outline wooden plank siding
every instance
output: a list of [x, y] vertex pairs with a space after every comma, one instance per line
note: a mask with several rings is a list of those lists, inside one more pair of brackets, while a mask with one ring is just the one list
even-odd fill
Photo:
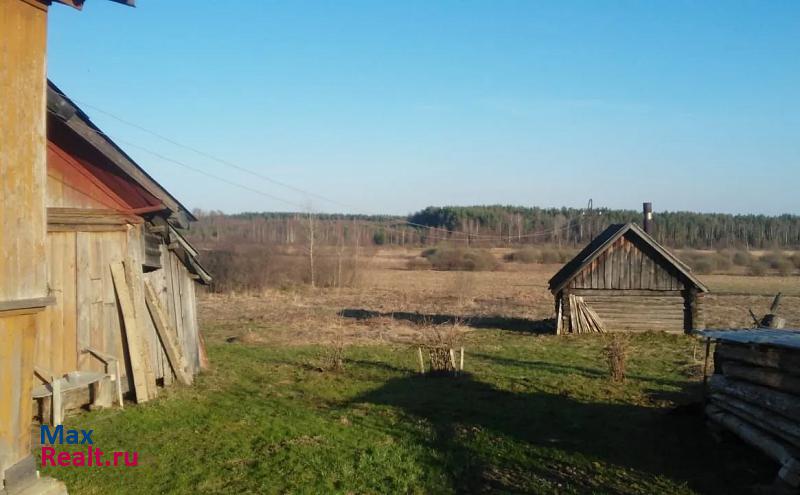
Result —
[[622, 289], [683, 290], [684, 284], [676, 272], [656, 262], [646, 246], [637, 244], [626, 237], [622, 237], [613, 243], [610, 247], [579, 273], [567, 284], [567, 288]]

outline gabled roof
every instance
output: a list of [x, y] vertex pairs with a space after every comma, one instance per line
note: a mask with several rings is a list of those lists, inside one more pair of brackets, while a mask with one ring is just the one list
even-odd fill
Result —
[[595, 238], [570, 261], [563, 266], [549, 281], [549, 287], [552, 293], [556, 293], [563, 289], [572, 279], [616, 241], [628, 233], [635, 236], [648, 245], [680, 274], [702, 292], [708, 292], [708, 288], [693, 274], [690, 267], [681, 261], [657, 242], [639, 226], [633, 223], [613, 224]]
[[49, 113], [64, 123], [69, 128], [103, 155], [127, 176], [148, 192], [160, 200], [171, 213], [170, 218], [171, 222], [182, 228], [188, 227], [188, 222], [197, 220], [190, 211], [148, 174], [128, 155], [90, 120], [88, 116], [54, 84], [48, 80], [47, 108]]

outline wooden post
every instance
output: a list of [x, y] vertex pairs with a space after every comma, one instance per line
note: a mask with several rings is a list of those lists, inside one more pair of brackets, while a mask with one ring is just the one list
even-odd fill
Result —
[[122, 391], [121, 377], [120, 364], [119, 360], [116, 360], [115, 363], [116, 375], [115, 379], [116, 383], [116, 387], [118, 402], [119, 400], [120, 409], [124, 410], [123, 392]]
[[464, 367], [464, 349], [463, 345], [460, 349], [460, 371], [463, 371]]
[[420, 367], [420, 371], [423, 375], [425, 373], [425, 369], [424, 364], [422, 351], [421, 347], [418, 347], [418, 358]]
[[61, 378], [53, 375], [51, 383], [52, 401], [51, 400], [52, 409], [51, 418], [53, 426], [61, 425], [63, 418], [63, 407], [61, 385]]
[[449, 350], [449, 351], [451, 362], [452, 367], [454, 371], [457, 371], [458, 369], [456, 366], [455, 356], [454, 351], [451, 347]]

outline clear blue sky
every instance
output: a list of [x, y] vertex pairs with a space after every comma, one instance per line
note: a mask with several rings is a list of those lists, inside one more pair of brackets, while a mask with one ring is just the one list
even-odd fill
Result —
[[[106, 1], [88, 0], [82, 13], [57, 4], [50, 9], [49, 75], [68, 95], [188, 145], [282, 181], [347, 204], [347, 208], [278, 187], [162, 141], [87, 108], [94, 121], [116, 139], [134, 143], [206, 171], [318, 210], [405, 214], [428, 205], [508, 204], [581, 207], [592, 197], [596, 206], [638, 209], [644, 200], [653, 200], [655, 209], [800, 214], [800, 1], [632, 1], [628, 2], [506, 1], [210, 1], [138, 0], [135, 10]], [[227, 211], [297, 210], [292, 206], [224, 184], [122, 144], [138, 162], [188, 206]]]

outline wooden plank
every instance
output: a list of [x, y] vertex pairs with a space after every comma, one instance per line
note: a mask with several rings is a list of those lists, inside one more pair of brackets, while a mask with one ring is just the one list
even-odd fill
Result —
[[610, 298], [620, 296], [642, 296], [647, 299], [659, 297], [670, 297], [681, 298], [683, 293], [679, 290], [651, 290], [629, 289], [625, 290], [615, 289], [599, 289], [578, 288], [570, 290], [572, 294], [584, 296], [605, 296]]
[[10, 311], [14, 311], [22, 309], [38, 309], [55, 304], [55, 299], [51, 296], [47, 296], [41, 297], [14, 300], [0, 301], [0, 312]]
[[[153, 398], [157, 397], [158, 393], [154, 372], [150, 357], [149, 343], [147, 339], [146, 333], [148, 329], [144, 322], [146, 317], [144, 297], [142, 288], [141, 271], [141, 264], [133, 262], [129, 259], [123, 262], [125, 273], [133, 303], [137, 327], [137, 333], [140, 341], [142, 358], [146, 376], [146, 383], [148, 391], [148, 397]], [[135, 267], [139, 267], [138, 274]]]
[[149, 283], [145, 281], [145, 300], [154, 324], [161, 340], [162, 345], [173, 369], [176, 376], [181, 383], [188, 385], [192, 384], [192, 376], [186, 370], [186, 363], [180, 349], [179, 343], [175, 341], [173, 330], [170, 325], [166, 315], [162, 308], [155, 291]]
[[131, 369], [133, 377], [134, 390], [137, 402], [146, 402], [148, 398], [146, 379], [146, 372], [142, 358], [133, 302], [131, 298], [122, 263], [114, 263], [110, 266], [115, 289], [122, 314], [128, 346]]
[[62, 320], [62, 326], [65, 342], [69, 342], [70, 346], [65, 346], [63, 350], [63, 361], [66, 368], [73, 371], [78, 369], [78, 357], [80, 350], [77, 343], [76, 276], [76, 233], [64, 233], [65, 240], [61, 255], [64, 261], [62, 268], [60, 303], [60, 312]]
[[76, 235], [76, 308], [77, 316], [76, 323], [77, 361], [79, 370], [88, 370], [90, 365], [90, 359], [88, 355], [79, 353], [81, 349], [92, 346], [90, 325], [91, 317], [91, 285], [89, 267], [92, 254], [92, 247], [90, 243], [90, 234], [79, 231]]

